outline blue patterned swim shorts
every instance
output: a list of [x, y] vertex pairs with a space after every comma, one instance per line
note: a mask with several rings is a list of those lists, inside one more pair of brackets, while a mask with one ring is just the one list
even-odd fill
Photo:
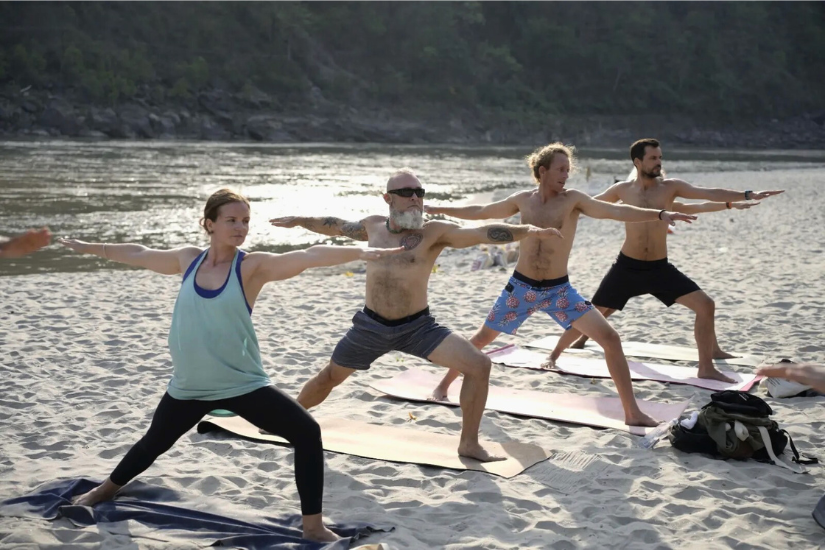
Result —
[[539, 311], [545, 312], [566, 330], [570, 329], [573, 322], [581, 317], [593, 308], [592, 304], [584, 299], [570, 284], [567, 276], [557, 279], [538, 281], [529, 278], [516, 271], [495, 303], [489, 313], [485, 325], [496, 331], [514, 334], [527, 318]]

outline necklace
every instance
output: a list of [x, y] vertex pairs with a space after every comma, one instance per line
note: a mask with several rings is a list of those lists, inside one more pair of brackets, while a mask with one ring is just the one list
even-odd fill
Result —
[[388, 231], [393, 234], [399, 234], [404, 232], [404, 230], [394, 230], [390, 227], [389, 223], [389, 219], [388, 217], [385, 224]]

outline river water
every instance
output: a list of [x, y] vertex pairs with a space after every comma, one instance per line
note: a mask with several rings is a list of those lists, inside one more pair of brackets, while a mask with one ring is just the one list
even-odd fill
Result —
[[[135, 242], [158, 248], [207, 243], [198, 223], [206, 197], [220, 187], [230, 187], [246, 195], [252, 202], [252, 220], [246, 250], [284, 251], [327, 240], [300, 229], [289, 230], [273, 228], [266, 222], [269, 218], [288, 215], [334, 216], [355, 220], [367, 215], [387, 212], [380, 193], [389, 174], [399, 167], [410, 167], [420, 176], [428, 193], [427, 201], [466, 203], [532, 186], [532, 182], [524, 158], [531, 150], [521, 147], [409, 146], [363, 145], [274, 145], [191, 142], [104, 141], [0, 141], [0, 235], [12, 235], [32, 227], [49, 226], [54, 235], [100, 242]], [[825, 167], [825, 152], [775, 151], [665, 151], [665, 168], [669, 173], [702, 185], [703, 175], [729, 172], [742, 182], [754, 177], [764, 179], [768, 172], [804, 172]], [[0, 275], [61, 271], [68, 272], [124, 268], [95, 257], [77, 255], [54, 243], [43, 251], [19, 260], [0, 262]], [[579, 151], [579, 169], [567, 184], [596, 194], [632, 168], [625, 150], [584, 150]]]

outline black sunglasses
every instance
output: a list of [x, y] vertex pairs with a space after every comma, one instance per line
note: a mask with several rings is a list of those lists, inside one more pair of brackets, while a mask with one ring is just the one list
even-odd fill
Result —
[[425, 195], [425, 189], [421, 187], [417, 188], [403, 188], [391, 190], [387, 191], [388, 193], [398, 195], [405, 198], [411, 198], [415, 194], [419, 198], [423, 198]]

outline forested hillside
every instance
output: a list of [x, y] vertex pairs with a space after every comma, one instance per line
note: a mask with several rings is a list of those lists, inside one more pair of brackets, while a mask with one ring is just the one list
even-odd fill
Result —
[[4, 2], [0, 4], [0, 85], [71, 94], [74, 102], [111, 106], [135, 99], [153, 104], [190, 102], [200, 93], [216, 89], [250, 99], [267, 96], [272, 109], [299, 107], [319, 100], [356, 107], [371, 106], [424, 111], [433, 107], [475, 111], [519, 119], [535, 115], [677, 115], [713, 122], [791, 117], [825, 110], [825, 3], [745, 2], [266, 2], [98, 2], [48, 3]]

